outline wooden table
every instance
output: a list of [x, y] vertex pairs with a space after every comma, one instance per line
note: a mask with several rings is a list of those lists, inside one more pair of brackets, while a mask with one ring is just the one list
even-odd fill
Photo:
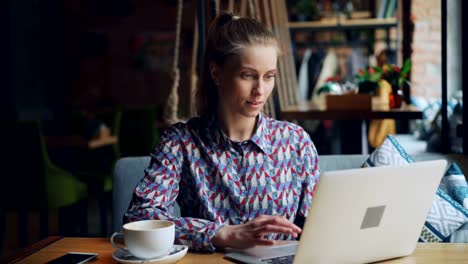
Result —
[[[33, 245], [17, 256], [6, 260], [6, 263], [44, 263], [71, 251], [86, 252], [95, 252], [99, 254], [98, 258], [94, 263], [116, 263], [112, 258], [112, 254], [115, 250], [111, 245], [108, 238], [73, 238], [50, 237]], [[427, 264], [436, 263], [455, 263], [468, 263], [468, 244], [461, 244], [437, 243], [427, 244], [419, 243], [414, 253], [407, 257], [380, 262], [378, 263], [404, 264], [423, 263]], [[215, 263], [233, 263], [225, 258], [222, 253], [206, 254], [189, 252], [178, 264], [199, 263], [208, 264]]]
[[328, 110], [317, 106], [307, 102], [298, 103], [297, 105], [291, 106], [281, 110], [280, 114], [280, 118], [286, 120], [361, 120], [384, 119], [397, 119], [401, 120], [422, 119], [422, 111], [416, 108], [415, 106], [403, 104], [401, 108], [397, 109], [387, 109], [381, 105], [378, 101], [373, 99], [372, 104], [372, 110]]

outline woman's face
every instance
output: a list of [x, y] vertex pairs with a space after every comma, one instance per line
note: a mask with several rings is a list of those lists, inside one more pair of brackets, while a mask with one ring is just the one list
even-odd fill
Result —
[[234, 55], [227, 59], [223, 67], [221, 68], [212, 63], [211, 71], [212, 77], [217, 85], [219, 98], [218, 103], [223, 115], [231, 115], [235, 116], [240, 115], [246, 117], [256, 117], [264, 106], [273, 89], [275, 82], [277, 58], [277, 51], [275, 46], [266, 46], [256, 45], [244, 49], [239, 55]]

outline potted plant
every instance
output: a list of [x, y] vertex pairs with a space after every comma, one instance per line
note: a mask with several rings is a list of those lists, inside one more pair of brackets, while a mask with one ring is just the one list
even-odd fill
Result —
[[329, 76], [325, 81], [324, 85], [323, 85], [318, 89], [317, 94], [319, 95], [323, 93], [340, 94], [344, 93], [340, 85], [341, 78], [338, 76]]
[[375, 95], [378, 88], [379, 87], [379, 83], [378, 83], [382, 76], [383, 72], [382, 68], [381, 68], [377, 66], [372, 66], [374, 67], [369, 67], [366, 69], [360, 69], [355, 77], [357, 81], [358, 87], [358, 93], [362, 94], [366, 94]]
[[411, 63], [410, 59], [406, 59], [402, 67], [397, 66], [392, 64], [385, 64], [382, 68], [383, 72], [382, 73], [382, 79], [388, 82], [391, 86], [392, 90], [389, 97], [390, 108], [400, 108], [402, 101], [402, 93], [401, 88], [404, 83], [410, 84], [407, 79], [408, 75], [411, 69]]
[[348, 82], [344, 84], [340, 84], [341, 80], [342, 79], [338, 76], [326, 78], [325, 84], [320, 87], [317, 92], [317, 95], [325, 94], [325, 102], [327, 110], [368, 110], [372, 108], [372, 104], [371, 97], [370, 93], [357, 93], [357, 90], [354, 85], [350, 86]]

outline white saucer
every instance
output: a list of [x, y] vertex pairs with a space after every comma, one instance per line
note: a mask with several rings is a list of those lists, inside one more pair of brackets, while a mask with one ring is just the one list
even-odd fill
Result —
[[166, 256], [154, 259], [141, 259], [137, 258], [123, 250], [120, 249], [114, 252], [112, 256], [114, 260], [120, 263], [127, 264], [167, 264], [176, 262], [185, 256], [188, 250], [188, 247], [184, 245], [174, 245], [170, 253]]

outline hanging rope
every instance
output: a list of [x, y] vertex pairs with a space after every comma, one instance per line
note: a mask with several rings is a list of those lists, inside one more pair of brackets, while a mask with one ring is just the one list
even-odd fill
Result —
[[[290, 32], [286, 25], [288, 24], [288, 17], [286, 11], [286, 1], [279, 1], [279, 9], [280, 25], [283, 25], [279, 29], [281, 33], [282, 37], [282, 41], [284, 44], [285, 59], [286, 67], [286, 76], [295, 76], [296, 73], [294, 60], [293, 59], [293, 55], [291, 43], [291, 37]], [[298, 97], [298, 86], [296, 78], [287, 78], [288, 82], [288, 86], [287, 86], [289, 94], [289, 105], [297, 105]]]
[[[193, 98], [195, 92], [198, 81], [197, 70], [197, 61], [198, 41], [199, 41], [198, 36], [198, 19], [196, 14], [195, 13], [194, 26], [193, 47], [192, 52], [192, 56], [191, 75], [191, 79], [190, 94]], [[192, 102], [190, 105], [190, 112], [189, 110], [190, 117], [193, 117], [195, 114], [194, 104]]]
[[255, 18], [260, 21], [262, 21], [261, 16], [261, 12], [259, 4], [259, 0], [255, 0], [254, 2], [255, 8]]
[[219, 5], [219, 1], [217, 0], [211, 0], [210, 3], [210, 13], [211, 19], [214, 19], [218, 14], [219, 8], [218, 10]]
[[220, 0], [215, 0], [215, 6], [216, 16], [219, 15], [220, 7]]
[[178, 121], [177, 115], [179, 98], [178, 97], [178, 90], [180, 78], [180, 71], [178, 67], [179, 55], [180, 38], [181, 32], [182, 14], [183, 4], [183, 0], [178, 0], [177, 15], [176, 29], [175, 46], [172, 68], [173, 79], [173, 83], [172, 88], [170, 92], [163, 116], [164, 122], [167, 124], [172, 124]]
[[252, 18], [256, 18], [256, 16], [253, 3], [252, 0], [248, 0], [249, 16]]
[[[281, 109], [287, 106], [288, 104], [287, 84], [286, 80], [287, 76], [285, 74], [285, 69], [284, 54], [280, 54], [282, 55], [278, 57], [277, 82], [277, 88], [279, 96], [279, 108]], [[284, 52], [284, 47], [282, 42], [279, 28], [280, 28], [280, 23], [278, 18], [277, 9], [277, 1], [273, 1], [270, 6], [271, 14], [272, 26], [272, 30], [276, 37], [277, 38], [279, 47], [282, 53]]]
[[247, 4], [247, 0], [241, 0], [240, 5], [240, 13], [241, 17], [242, 17], [246, 16]]
[[234, 12], [234, 0], [229, 0], [228, 5], [228, 11], [230, 12]]

